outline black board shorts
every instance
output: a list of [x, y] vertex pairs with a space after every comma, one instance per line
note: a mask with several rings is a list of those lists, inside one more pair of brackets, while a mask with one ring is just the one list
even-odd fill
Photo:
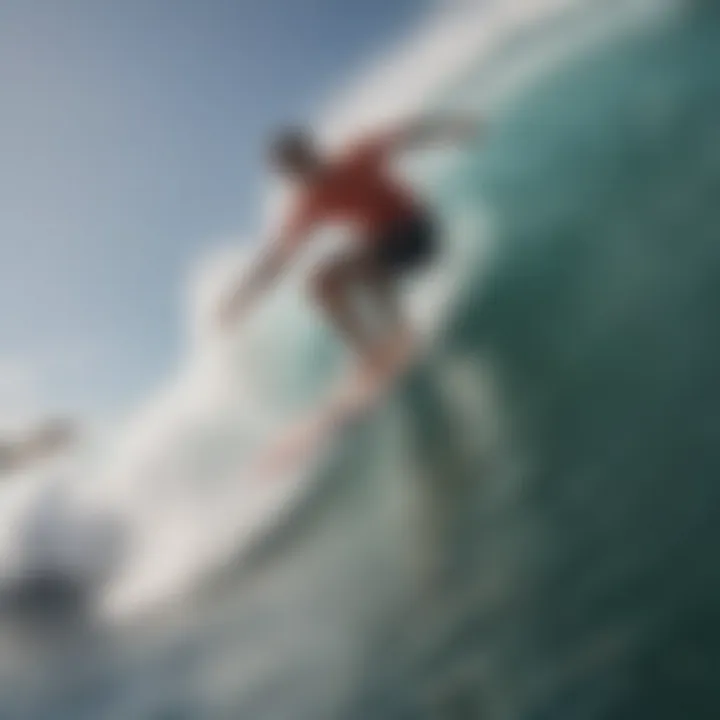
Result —
[[420, 212], [416, 215], [403, 220], [383, 232], [380, 237], [372, 239], [374, 246], [373, 251], [374, 259], [382, 269], [394, 276], [421, 269], [429, 264], [435, 256], [437, 251], [437, 235], [435, 221], [429, 214]]

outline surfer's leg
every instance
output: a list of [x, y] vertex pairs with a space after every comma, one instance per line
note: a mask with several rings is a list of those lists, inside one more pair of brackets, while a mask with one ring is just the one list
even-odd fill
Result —
[[370, 298], [382, 323], [382, 365], [392, 367], [397, 363], [401, 363], [406, 356], [411, 353], [415, 345], [415, 334], [411, 322], [402, 306], [397, 289], [397, 283], [394, 277], [387, 273], [378, 273], [375, 277], [370, 279], [367, 285], [367, 289], [370, 294]]
[[329, 262], [320, 268], [313, 276], [311, 281], [313, 296], [331, 322], [344, 338], [365, 362], [375, 363], [378, 357], [380, 338], [366, 322], [353, 296], [355, 291], [361, 287], [368, 287], [380, 282], [379, 270], [369, 255], [358, 253]]
[[402, 306], [398, 291], [398, 285], [402, 278], [427, 265], [435, 255], [435, 229], [433, 220], [429, 215], [422, 213], [416, 217], [405, 220], [377, 241], [374, 259], [378, 270], [368, 285], [384, 327], [384, 356], [383, 364], [391, 370], [403, 364], [412, 354], [417, 344], [416, 335], [408, 314]]
[[[427, 263], [434, 255], [434, 225], [431, 218], [420, 213], [417, 217], [404, 220], [396, 227], [391, 227], [383, 236], [363, 244], [362, 249], [325, 265], [313, 276], [312, 283], [315, 298], [333, 324], [360, 356], [372, 375], [390, 370], [412, 353], [415, 343], [415, 336], [408, 318], [401, 307], [397, 291], [398, 282], [401, 276]], [[376, 311], [378, 323], [367, 323], [355, 301], [354, 294], [359, 289], [364, 291]]]

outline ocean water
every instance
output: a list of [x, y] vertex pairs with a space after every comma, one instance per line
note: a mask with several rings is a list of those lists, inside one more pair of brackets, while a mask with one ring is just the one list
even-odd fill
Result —
[[[222, 562], [205, 566], [182, 591], [167, 591], [162, 604], [109, 623], [81, 587], [30, 587], [0, 624], [0, 718], [11, 720], [345, 719], [350, 720], [652, 720], [720, 717], [720, 571], [716, 562], [720, 495], [720, 332], [716, 316], [720, 301], [720, 16], [711, 3], [690, 3], [584, 46], [516, 92], [494, 96], [488, 88], [488, 61], [477, 62], [432, 101], [437, 104], [491, 103], [492, 125], [483, 143], [425, 173], [421, 181], [447, 224], [449, 264], [439, 280], [424, 289], [442, 311], [430, 353], [378, 411], [306, 473], [284, 516], [249, 544], [232, 543]], [[303, 344], [301, 369], [286, 369], [275, 389], [292, 406], [307, 402], [337, 358], [331, 341], [308, 319], [287, 340]], [[514, 39], [493, 61], [493, 74], [522, 57], [533, 43], [550, 45], [600, 20], [577, 14]], [[209, 495], [222, 450], [208, 443], [195, 470]], [[177, 515], [181, 533], [197, 541], [220, 527], [195, 521], [185, 506]], [[180, 559], [191, 548], [169, 533], [161, 547]], [[53, 605], [53, 612], [28, 612], [29, 599]]]

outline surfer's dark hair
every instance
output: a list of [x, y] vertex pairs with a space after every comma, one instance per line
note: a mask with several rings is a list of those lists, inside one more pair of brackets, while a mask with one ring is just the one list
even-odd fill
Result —
[[317, 153], [315, 140], [312, 133], [308, 129], [301, 127], [292, 127], [279, 130], [271, 140], [269, 149], [271, 162], [282, 168], [297, 168], [315, 159]]

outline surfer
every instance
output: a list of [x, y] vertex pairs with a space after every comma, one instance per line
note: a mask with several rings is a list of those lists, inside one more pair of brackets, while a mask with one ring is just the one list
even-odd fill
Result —
[[[312, 135], [301, 129], [286, 130], [276, 137], [270, 148], [270, 164], [297, 187], [298, 193], [293, 207], [276, 240], [267, 247], [221, 307], [221, 319], [226, 325], [241, 318], [291, 261], [302, 244], [320, 224], [330, 221], [350, 222], [357, 231], [351, 251], [316, 268], [310, 280], [311, 295], [329, 320], [359, 357], [362, 368], [375, 378], [380, 377], [413, 351], [413, 333], [399, 305], [396, 288], [398, 278], [430, 264], [437, 253], [437, 230], [431, 210], [407, 187], [392, 175], [390, 165], [399, 153], [437, 142], [460, 142], [475, 137], [480, 129], [478, 120], [463, 118], [445, 118], [420, 120], [368, 136], [333, 155], [326, 155], [320, 151]], [[358, 289], [364, 293], [384, 326], [379, 329], [366, 321], [356, 301]]]

